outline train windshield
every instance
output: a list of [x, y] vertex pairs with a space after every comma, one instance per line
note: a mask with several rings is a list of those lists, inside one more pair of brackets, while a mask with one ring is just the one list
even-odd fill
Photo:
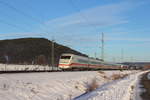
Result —
[[71, 58], [71, 56], [61, 56], [61, 59], [66, 59], [66, 60]]

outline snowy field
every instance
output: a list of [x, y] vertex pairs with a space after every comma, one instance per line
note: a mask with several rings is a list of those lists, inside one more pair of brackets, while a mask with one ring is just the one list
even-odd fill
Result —
[[150, 72], [147, 77], [148, 77], [149, 81], [150, 79]]
[[[101, 72], [95, 71], [88, 71], [83, 72], [55, 72], [47, 73], [49, 72], [41, 73], [29, 73], [9, 74], [0, 74], [0, 100], [74, 100], [125, 100], [130, 100], [132, 89], [131, 91], [131, 87], [135, 84], [137, 80], [139, 75], [143, 73], [144, 72], [132, 71], [105, 71]], [[95, 90], [91, 92], [86, 93], [93, 80], [96, 80], [97, 85], [98, 83], [98, 88]], [[122, 79], [117, 80], [113, 80], [112, 76], [115, 74], [121, 74], [119, 75], [126, 74], [131, 74], [127, 77]]]
[[94, 91], [93, 91], [89, 93], [87, 93], [87, 94], [75, 99], [76, 100], [142, 100], [140, 96], [141, 90], [140, 92], [139, 81], [139, 77], [142, 73], [146, 73], [144, 72], [137, 72], [139, 73], [132, 74], [127, 77], [123, 79], [116, 80], [108, 83], [109, 84], [105, 84]]
[[6, 64], [0, 64], [0, 71], [35, 71], [48, 70], [53, 70], [51, 69], [56, 70], [60, 70], [56, 67], [52, 67], [54, 68], [47, 66], [33, 65], [20, 65]]

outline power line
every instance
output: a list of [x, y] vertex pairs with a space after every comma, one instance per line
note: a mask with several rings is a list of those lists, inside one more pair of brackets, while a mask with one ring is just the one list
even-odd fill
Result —
[[125, 61], [124, 60], [124, 49], [122, 47], [121, 52], [121, 62]]
[[0, 19], [0, 22], [12, 27], [13, 27], [20, 30], [29, 31], [29, 30], [21, 27], [17, 25], [6, 22]]
[[[91, 23], [87, 17], [86, 15], [82, 14], [79, 8], [74, 4], [73, 0], [68, 0], [72, 6], [74, 8], [75, 8], [76, 11], [80, 13], [78, 14], [86, 21], [88, 25], [93, 26], [91, 27], [95, 32], [96, 26], [92, 24]], [[104, 61], [104, 51], [103, 49], [101, 53], [103, 53], [100, 55], [103, 55], [102, 58]], [[103, 42], [104, 42], [104, 41], [103, 40]]]
[[[43, 25], [47, 27], [47, 25], [40, 20], [34, 17], [33, 16], [26, 13], [20, 10], [8, 3], [3, 1], [0, 1], [0, 3], [15, 11], [20, 14], [33, 20], [36, 22], [38, 22], [38, 23]], [[46, 30], [43, 30], [47, 33], [50, 33]]]
[[3, 1], [0, 1], [0, 3], [15, 11], [18, 13], [19, 13], [27, 17], [29, 17], [34, 20], [39, 22], [39, 20], [38, 20], [32, 16], [22, 11], [11, 5], [10, 4]]
[[[96, 28], [93, 24], [90, 23], [89, 19], [87, 18], [87, 16], [81, 13], [81, 10], [79, 9], [79, 7], [74, 4], [73, 0], [68, 0], [71, 4], [73, 8], [75, 8], [76, 11], [78, 11], [81, 17], [83, 17], [84, 20], [85, 20], [86, 22], [89, 22], [87, 24], [89, 24], [90, 26], [92, 26], [93, 30], [96, 30], [94, 28]], [[94, 28], [93, 27], [94, 27]]]

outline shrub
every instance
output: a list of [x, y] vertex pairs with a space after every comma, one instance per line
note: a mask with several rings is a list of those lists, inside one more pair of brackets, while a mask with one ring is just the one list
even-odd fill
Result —
[[121, 79], [126, 77], [127, 76], [129, 75], [127, 74], [114, 74], [111, 76], [112, 80], [114, 80]]
[[47, 63], [46, 57], [43, 55], [39, 55], [36, 60], [36, 64], [41, 65], [46, 65]]
[[98, 88], [99, 85], [98, 84], [96, 80], [97, 79], [93, 79], [91, 83], [87, 85], [87, 87], [86, 92], [90, 92]]
[[134, 88], [133, 84], [131, 87], [132, 91]]
[[98, 73], [103, 74], [104, 74], [106, 73], [102, 71], [98, 71]]
[[103, 74], [101, 76], [105, 79], [111, 79], [104, 74], [106, 73], [102, 71], [98, 71], [99, 74]]
[[146, 70], [150, 69], [150, 65], [146, 65], [146, 67], [145, 65], [143, 69]]
[[141, 79], [140, 83], [143, 87], [143, 88], [146, 90], [141, 93], [141, 98], [142, 96], [143, 100], [149, 100], [150, 98], [150, 81], [147, 76], [149, 73], [146, 73], [145, 75], [144, 73]]

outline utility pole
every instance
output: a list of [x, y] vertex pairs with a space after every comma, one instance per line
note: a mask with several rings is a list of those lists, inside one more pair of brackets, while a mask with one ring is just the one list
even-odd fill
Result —
[[130, 62], [134, 62], [133, 59], [132, 55], [130, 58]]
[[52, 46], [51, 49], [52, 47], [51, 52], [51, 62], [52, 70], [54, 70], [54, 46], [55, 40], [53, 38], [51, 42], [52, 42]]
[[121, 62], [125, 61], [124, 60], [124, 51], [122, 47], [121, 52]]
[[96, 60], [97, 56], [96, 51], [94, 54]]
[[104, 33], [102, 33], [101, 42], [102, 43], [101, 46], [101, 58], [104, 62]]
[[115, 64], [116, 62], [116, 58], [114, 57], [113, 56], [112, 60]]

